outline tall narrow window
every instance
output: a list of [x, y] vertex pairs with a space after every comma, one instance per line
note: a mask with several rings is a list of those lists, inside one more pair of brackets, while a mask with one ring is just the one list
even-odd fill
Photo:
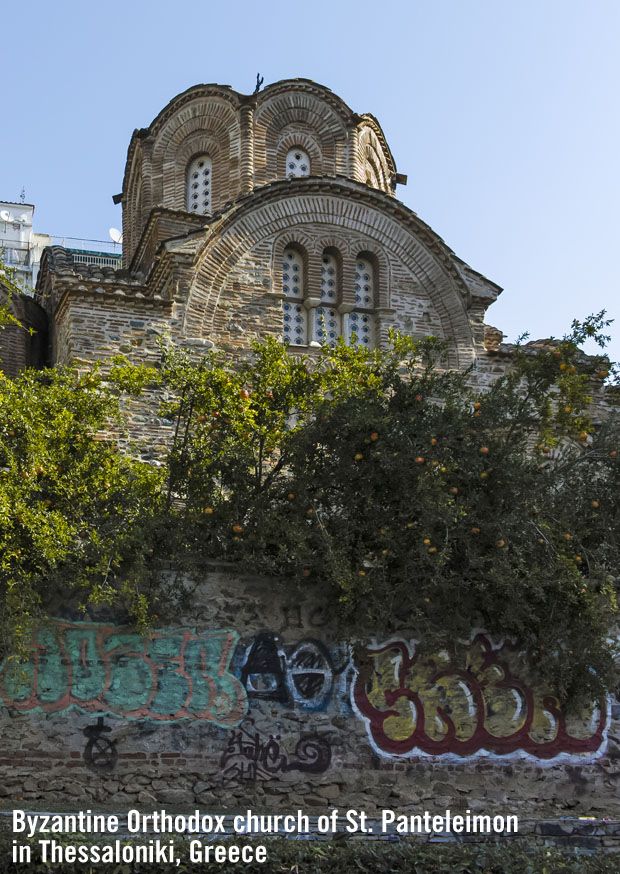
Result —
[[296, 147], [288, 151], [286, 158], [286, 178], [305, 177], [310, 175], [310, 161], [306, 152]]
[[374, 288], [375, 282], [373, 265], [369, 260], [359, 257], [356, 262], [354, 278], [355, 302], [355, 309], [345, 317], [345, 337], [348, 344], [371, 347], [374, 343], [374, 317], [369, 311], [374, 307]]
[[313, 321], [312, 328], [312, 339], [322, 345], [327, 344], [335, 347], [341, 332], [341, 318], [336, 309], [325, 306], [320, 306], [312, 310]]
[[337, 299], [337, 261], [335, 255], [324, 252], [322, 257], [321, 274], [321, 302], [336, 304]]
[[188, 168], [186, 186], [186, 203], [188, 211], [201, 215], [205, 215], [211, 213], [212, 193], [212, 159], [206, 155], [202, 155], [193, 159]]
[[304, 279], [303, 260], [300, 252], [292, 248], [288, 248], [284, 251], [283, 260], [283, 283], [282, 290], [286, 297], [283, 303], [283, 342], [290, 345], [305, 345], [307, 341], [307, 312], [303, 305], [304, 287]]
[[311, 310], [312, 326], [312, 337], [313, 341], [323, 344], [335, 345], [341, 333], [341, 317], [336, 308], [338, 301], [338, 264], [336, 255], [325, 249], [322, 256], [321, 271], [321, 305]]
[[374, 343], [374, 318], [371, 314], [361, 312], [353, 311], [346, 316], [346, 342], [350, 345], [359, 345], [368, 347], [372, 347]]
[[372, 308], [374, 304], [374, 271], [373, 266], [370, 261], [362, 258], [358, 258], [356, 263], [355, 276], [355, 294], [356, 308]]

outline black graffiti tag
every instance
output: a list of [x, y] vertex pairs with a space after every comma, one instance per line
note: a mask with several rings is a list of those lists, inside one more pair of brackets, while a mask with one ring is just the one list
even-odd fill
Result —
[[96, 724], [88, 726], [83, 730], [83, 734], [88, 738], [83, 754], [84, 761], [91, 770], [102, 772], [109, 772], [115, 767], [118, 756], [116, 745], [116, 740], [111, 740], [102, 735], [111, 731], [111, 727], [104, 725], [103, 717], [98, 717]]
[[315, 734], [303, 734], [296, 744], [294, 754], [289, 757], [282, 745], [280, 735], [270, 735], [266, 740], [255, 727], [254, 720], [247, 717], [238, 728], [230, 733], [229, 740], [220, 760], [220, 765], [226, 778], [245, 780], [267, 779], [277, 774], [295, 770], [303, 772], [317, 774], [325, 772], [331, 763], [331, 747], [326, 737]]

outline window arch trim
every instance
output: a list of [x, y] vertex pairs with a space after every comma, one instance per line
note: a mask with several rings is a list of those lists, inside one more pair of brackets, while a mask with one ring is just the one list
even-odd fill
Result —
[[289, 152], [294, 149], [300, 149], [306, 153], [310, 162], [310, 175], [323, 175], [323, 157], [321, 141], [316, 139], [312, 130], [301, 130], [297, 129], [289, 130], [284, 129], [280, 134], [275, 149], [275, 166], [266, 169], [268, 178], [282, 179], [287, 177], [287, 163], [286, 159]]

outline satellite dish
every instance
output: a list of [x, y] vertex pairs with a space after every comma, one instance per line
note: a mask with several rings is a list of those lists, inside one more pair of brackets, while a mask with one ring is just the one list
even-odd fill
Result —
[[28, 222], [28, 215], [24, 213], [19, 216], [18, 221], [23, 224], [27, 224]]
[[1, 219], [6, 222], [10, 221], [10, 215], [8, 211], [3, 209], [0, 213], [0, 219]]
[[123, 236], [120, 230], [116, 228], [112, 227], [109, 230], [109, 235], [113, 242], [118, 244], [122, 243]]

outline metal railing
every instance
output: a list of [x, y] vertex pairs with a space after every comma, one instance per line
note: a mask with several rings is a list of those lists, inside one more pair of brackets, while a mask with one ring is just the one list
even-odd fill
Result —
[[28, 266], [30, 263], [30, 248], [27, 244], [25, 245], [16, 244], [15, 240], [0, 239], [0, 255], [5, 264], [9, 266]]
[[56, 245], [65, 247], [70, 249], [91, 250], [95, 249], [99, 252], [107, 252], [121, 254], [122, 250], [122, 244], [114, 242], [110, 240], [105, 241], [93, 239], [78, 238], [67, 236], [61, 236], [51, 235], [51, 245]]
[[110, 267], [117, 269], [121, 266], [121, 258], [120, 254], [109, 253], [77, 252], [73, 250], [68, 250], [72, 253], [74, 264], [91, 264]]

